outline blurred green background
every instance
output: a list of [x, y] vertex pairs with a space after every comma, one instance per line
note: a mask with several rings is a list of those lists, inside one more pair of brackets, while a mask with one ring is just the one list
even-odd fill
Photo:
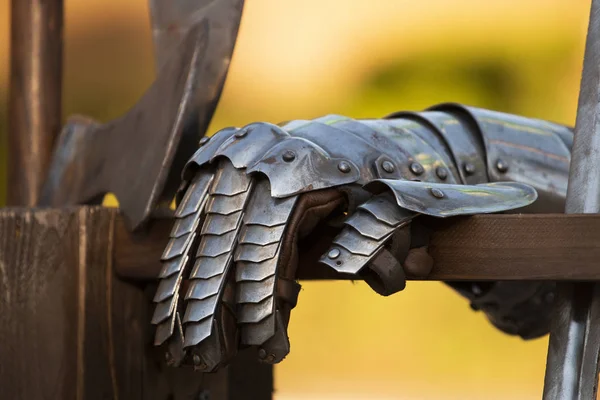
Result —
[[[337, 113], [355, 117], [378, 117], [401, 109], [418, 110], [443, 101], [454, 101], [574, 125], [589, 2], [572, 0], [445, 0], [345, 0], [247, 0], [238, 42], [224, 93], [210, 130], [257, 121], [278, 121]], [[276, 399], [540, 399], [548, 338], [527, 342], [498, 333], [464, 301], [440, 283], [410, 283], [404, 293], [382, 299], [361, 283], [337, 282], [304, 283], [298, 307], [294, 310], [290, 330], [292, 353], [276, 369]], [[147, 5], [144, 0], [66, 0], [64, 116], [77, 112], [105, 121], [126, 112], [153, 80], [154, 71]], [[6, 106], [8, 75], [9, 0], [0, 0], [0, 128], [2, 157], [0, 195], [4, 198], [6, 151]]]

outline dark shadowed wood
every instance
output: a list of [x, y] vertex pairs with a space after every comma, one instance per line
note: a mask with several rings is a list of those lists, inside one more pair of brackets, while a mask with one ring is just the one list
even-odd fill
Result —
[[152, 330], [149, 323], [152, 309], [153, 284], [127, 282], [118, 278], [113, 268], [114, 252], [117, 246], [115, 231], [120, 219], [117, 210], [97, 207], [81, 207], [64, 209], [0, 209], [0, 375], [1, 399], [130, 399], [173, 400], [200, 399], [202, 394], [208, 394], [212, 400], [270, 399], [273, 381], [272, 367], [258, 364], [257, 357], [242, 356], [231, 366], [216, 374], [206, 375], [189, 370], [168, 368], [152, 345]]
[[76, 399], [77, 363], [77, 331], [79, 239], [77, 211], [65, 212], [50, 211], [41, 213], [23, 210], [0, 210], [0, 382], [4, 397], [15, 399]]

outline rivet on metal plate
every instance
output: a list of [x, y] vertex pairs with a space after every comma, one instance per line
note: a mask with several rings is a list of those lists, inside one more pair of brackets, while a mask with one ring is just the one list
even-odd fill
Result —
[[430, 191], [431, 194], [435, 197], [439, 199], [444, 198], [445, 196], [445, 194], [439, 189], [435, 188], [431, 188]]
[[246, 136], [248, 132], [247, 129], [242, 129], [240, 130], [233, 135], [237, 138], [242, 138]]
[[463, 168], [464, 172], [468, 175], [473, 175], [475, 172], [475, 166], [471, 163], [465, 163], [463, 166]]
[[338, 168], [341, 172], [346, 173], [350, 172], [351, 171], [351, 167], [349, 163], [345, 161], [341, 161], [338, 165]]
[[288, 150], [282, 155], [282, 159], [286, 162], [292, 162], [294, 159], [295, 161], [296, 156], [294, 152]]
[[415, 174], [416, 175], [420, 175], [424, 173], [424, 169], [422, 165], [416, 162], [412, 162], [414, 163], [411, 163], [410, 168], [411, 172]]
[[499, 158], [496, 162], [496, 167], [499, 172], [504, 173], [509, 169], [508, 165], [504, 160], [500, 159]]
[[438, 178], [442, 180], [446, 180], [448, 176], [448, 172], [446, 168], [442, 167], [437, 167], [436, 170], [436, 174], [438, 177]]
[[328, 254], [328, 258], [333, 259], [335, 259], [339, 257], [340, 255], [340, 250], [335, 248], [333, 249], [331, 249]]
[[388, 173], [393, 173], [395, 170], [395, 168], [392, 162], [386, 160], [384, 161], [383, 161], [381, 165], [383, 170]]

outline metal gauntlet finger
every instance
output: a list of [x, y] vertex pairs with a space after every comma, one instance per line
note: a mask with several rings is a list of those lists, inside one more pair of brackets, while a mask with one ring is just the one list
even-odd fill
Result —
[[[256, 186], [254, 194], [248, 206], [235, 257], [237, 290], [238, 321], [241, 325], [241, 341], [243, 345], [261, 346], [260, 356], [269, 362], [280, 362], [289, 352], [286, 327], [281, 315], [283, 304], [290, 301], [295, 305], [296, 297], [299, 291], [299, 285], [293, 281], [284, 281], [278, 274], [282, 251], [282, 242], [287, 225], [297, 200], [297, 196], [281, 199], [272, 198], [268, 180], [261, 180]], [[289, 298], [280, 298], [283, 292], [288, 293]], [[285, 290], [279, 290], [286, 286]]]
[[332, 246], [326, 254], [321, 257], [320, 261], [338, 272], [361, 275], [370, 286], [379, 294], [388, 295], [404, 289], [405, 283], [405, 277], [402, 267], [391, 253], [385, 248], [392, 240], [394, 233], [400, 233], [404, 238], [396, 237], [395, 244], [399, 246], [405, 246], [407, 251], [410, 243], [410, 237], [403, 230], [417, 214], [397, 207], [395, 200], [390, 194], [386, 193], [374, 197], [358, 207], [357, 211], [345, 221], [345, 227], [342, 231], [334, 240]]
[[[185, 271], [190, 268], [190, 250], [196, 236], [196, 232], [202, 218], [203, 207], [208, 197], [208, 191], [213, 179], [213, 174], [202, 168], [193, 178], [182, 199], [175, 213], [176, 220], [171, 233], [169, 242], [161, 258], [163, 266], [159, 276], [160, 282], [153, 302], [157, 303], [152, 320], [153, 325], [157, 325], [155, 337], [155, 345], [162, 345], [177, 332], [177, 338], [173, 340], [180, 343], [174, 345], [181, 349], [183, 345], [183, 337], [179, 305], [180, 288]], [[172, 360], [173, 353], [169, 358], [176, 364], [181, 363], [181, 357]]]
[[334, 240], [329, 252], [319, 260], [339, 272], [363, 275], [367, 283], [377, 292], [384, 295], [389, 295], [404, 288], [404, 277], [401, 266], [385, 247], [391, 244], [397, 246], [405, 246], [407, 251], [411, 241], [408, 235], [402, 236], [402, 230], [418, 213], [438, 217], [500, 212], [521, 207], [532, 203], [537, 197], [534, 189], [526, 185], [518, 183], [494, 183], [479, 185], [461, 185], [386, 179], [378, 179], [364, 186], [377, 196], [358, 207], [357, 212], [345, 221], [346, 226]]
[[233, 261], [233, 252], [240, 229], [244, 207], [251, 191], [252, 181], [243, 170], [238, 170], [227, 160], [221, 160], [209, 193], [209, 197], [205, 207], [205, 216], [200, 233], [200, 239], [195, 258], [194, 266], [189, 277], [189, 287], [185, 296], [186, 308], [183, 319], [184, 329], [184, 348], [190, 351], [195, 368], [205, 371], [211, 371], [229, 360], [237, 350], [237, 333], [235, 317], [234, 284], [230, 271]]

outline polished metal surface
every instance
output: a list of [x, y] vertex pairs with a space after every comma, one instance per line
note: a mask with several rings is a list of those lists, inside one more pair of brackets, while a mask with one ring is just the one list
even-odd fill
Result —
[[240, 317], [238, 318], [238, 322], [242, 324], [247, 323], [257, 323], [270, 316], [274, 311], [274, 296], [269, 296], [264, 300], [258, 303], [253, 304], [249, 303], [247, 304], [243, 304], [241, 307]]
[[[554, 156], [567, 148], [569, 130], [540, 121], [494, 113], [497, 125], [489, 126], [481, 122], [490, 116], [481, 110], [454, 105], [443, 105], [421, 113], [404, 113], [382, 120], [359, 120], [333, 115], [309, 121], [292, 121], [281, 124], [255, 123], [239, 128], [224, 129], [205, 141], [187, 164], [183, 174], [185, 182], [213, 175], [210, 191], [201, 195], [184, 191], [178, 195], [180, 209], [202, 211], [196, 225], [188, 212], [176, 211], [183, 218], [174, 225], [173, 242], [166, 250], [168, 257], [180, 255], [188, 245], [181, 240], [191, 228], [201, 234], [190, 247], [197, 248], [192, 273], [184, 273], [188, 288], [182, 304], [184, 348], [188, 355], [183, 362], [205, 371], [220, 368], [235, 352], [233, 339], [239, 331], [240, 345], [258, 347], [260, 360], [270, 363], [280, 362], [290, 351], [287, 329], [291, 311], [296, 304], [299, 286], [295, 281], [298, 258], [302, 258], [298, 244], [301, 238], [319, 238], [318, 223], [343, 225], [320, 260], [323, 266], [345, 274], [356, 274], [380, 294], [386, 296], [405, 289], [405, 270], [427, 276], [432, 264], [419, 222], [421, 214], [441, 218], [472, 214], [520, 211], [536, 204], [537, 192], [558, 196], [539, 179], [539, 175], [554, 173], [561, 177], [558, 188], [567, 180], [563, 170], [553, 170], [554, 158], [533, 154], [535, 170], [520, 171], [513, 176], [511, 147], [521, 151], [517, 157], [528, 157], [523, 150], [533, 139], [511, 134], [500, 140], [500, 127], [514, 128], [514, 124], [544, 141], [539, 147]], [[532, 304], [540, 298], [539, 286], [531, 282], [530, 292], [520, 291], [526, 297], [520, 305], [512, 302], [511, 287], [518, 292], [518, 283], [509, 282], [490, 287], [499, 308], [481, 308], [487, 317], [502, 331], [530, 338], [547, 329], [547, 316], [552, 304], [547, 302], [516, 312], [522, 304]], [[533, 176], [534, 187], [522, 182], [498, 182], [497, 162], [487, 162], [487, 155], [501, 148], [507, 177]], [[165, 259], [164, 278], [171, 279], [181, 268]], [[453, 285], [456, 290], [475, 304], [475, 286], [465, 288]], [[169, 282], [159, 295], [170, 299], [173, 285]], [[165, 304], [156, 318], [167, 321], [168, 309]], [[497, 323], [504, 315], [517, 316], [515, 321]]]
[[[459, 116], [441, 112], [429, 111], [418, 113], [408, 113], [418, 120], [421, 120], [436, 128], [437, 132], [444, 138], [444, 144], [447, 145], [452, 154], [456, 169], [461, 178], [461, 182], [465, 184], [476, 184], [488, 182], [487, 167], [485, 161], [485, 150], [483, 144], [483, 138], [479, 138], [480, 132], [473, 132], [470, 125], [461, 120]], [[407, 113], [399, 112], [388, 116], [388, 118], [400, 118]]]
[[240, 236], [240, 243], [259, 245], [264, 246], [276, 243], [280, 241], [286, 225], [272, 226], [273, 227], [258, 225], [250, 225], [246, 224], [244, 227]]
[[[320, 257], [320, 262], [341, 273], [369, 275], [376, 270], [378, 280], [364, 279], [375, 291], [381, 294], [381, 287], [387, 288], [386, 293], [391, 287], [401, 291], [405, 285], [405, 278], [403, 270], [395, 274], [395, 269], [402, 269], [402, 265], [384, 250], [384, 246], [389, 242], [395, 232], [399, 238], [403, 228], [407, 226], [418, 214], [397, 206], [394, 198], [387, 193], [384, 193], [373, 197], [365, 203], [349, 218], [345, 222], [346, 227], [334, 238], [331, 248]], [[389, 269], [382, 275], [383, 261], [375, 262], [380, 256], [390, 262], [384, 263]], [[407, 251], [410, 243], [409, 235], [400, 239]], [[393, 219], [384, 220], [384, 216], [394, 215]]]
[[187, 262], [188, 258], [187, 256], [185, 257], [180, 257], [170, 260], [163, 262], [163, 266], [159, 274], [159, 278], [166, 278], [180, 271], [184, 266]]
[[183, 323], [192, 322], [198, 322], [216, 313], [216, 308], [219, 303], [219, 296], [216, 294], [202, 300], [206, 301], [198, 301], [194, 299], [189, 300], [187, 309], [186, 309], [183, 320]]
[[[191, 280], [188, 290], [185, 296], [185, 300], [195, 299], [196, 300], [205, 300], [214, 295], [218, 294], [222, 286], [224, 279], [222, 275], [218, 275], [213, 277], [205, 279], [195, 279]], [[191, 312], [196, 307], [202, 307], [202, 302], [188, 302], [187, 307]]]
[[[379, 241], [390, 233], [390, 226], [382, 223], [370, 214], [358, 211], [346, 220], [345, 224], [353, 228], [361, 235], [371, 240]], [[369, 222], [365, 222], [365, 220], [370, 220]]]
[[[558, 291], [558, 302], [554, 317], [548, 350], [547, 365], [544, 389], [544, 400], [572, 400], [595, 399], [597, 395], [600, 351], [600, 283], [582, 284], [565, 283], [560, 285]], [[565, 209], [565, 213], [600, 213], [600, 18], [600, 0], [592, 0], [577, 114]]]
[[229, 265], [231, 256], [228, 252], [216, 257], [197, 257], [194, 267], [190, 275], [190, 279], [208, 279], [213, 277], [217, 275], [223, 274], [227, 266]]
[[[158, 69], [155, 82], [134, 106], [122, 117], [104, 124], [81, 118], [71, 118], [64, 127], [58, 139], [55, 153], [49, 166], [45, 156], [39, 155], [44, 171], [49, 170], [38, 204], [45, 206], [100, 203], [106, 193], [114, 193], [130, 230], [141, 229], [157, 207], [164, 207], [174, 198], [183, 167], [204, 135], [218, 103], [230, 63], [240, 22], [243, 0], [187, 1], [155, 1], [151, 2], [152, 22], [155, 39]], [[48, 85], [60, 85], [60, 79], [47, 79]], [[62, 20], [57, 18], [55, 28], [60, 29]], [[53, 107], [59, 107], [60, 101], [53, 100]], [[54, 38], [52, 32], [47, 32], [50, 41]], [[39, 7], [44, 12], [53, 7]], [[49, 65], [48, 72], [53, 73], [54, 69]], [[15, 0], [15, 4], [27, 3]]]
[[432, 109], [458, 115], [468, 119], [478, 128], [478, 135], [482, 138], [486, 151], [485, 155], [488, 175], [492, 182], [513, 181], [528, 184], [535, 188], [538, 193], [540, 200], [531, 207], [530, 212], [552, 212], [558, 208], [563, 207], [567, 190], [567, 181], [571, 156], [569, 147], [565, 143], [564, 138], [573, 135], [569, 128], [545, 121], [455, 104], [441, 104]]
[[279, 242], [272, 244], [264, 246], [263, 245], [245, 244], [241, 245], [235, 255], [236, 261], [244, 261], [258, 263], [271, 259], [275, 256], [279, 247]]
[[51, 161], [53, 149], [61, 126], [63, 43], [63, 0], [11, 0], [10, 47], [10, 77], [8, 113], [8, 145], [7, 206], [33, 206], [37, 204]]
[[[202, 228], [196, 256], [196, 264], [190, 278], [189, 288], [186, 295], [185, 314], [183, 323], [184, 335], [184, 349], [201, 346], [193, 350], [195, 355], [201, 359], [204, 371], [212, 371], [227, 361], [231, 355], [227, 350], [223, 351], [221, 347], [214, 346], [222, 340], [229, 343], [229, 348], [235, 343], [236, 332], [230, 328], [235, 325], [235, 317], [231, 310], [218, 303], [227, 301], [225, 297], [234, 290], [229, 286], [233, 280], [229, 278], [233, 261], [231, 255], [238, 237], [243, 217], [242, 211], [252, 190], [252, 180], [242, 170], [236, 169], [227, 159], [219, 161], [209, 193], [210, 200], [207, 201], [205, 226], [210, 224], [210, 229]], [[230, 203], [225, 208], [230, 213], [226, 215], [219, 214], [222, 208], [219, 203]], [[216, 217], [224, 217], [229, 221], [225, 224], [218, 224]], [[231, 210], [234, 205], [238, 206], [238, 210]], [[218, 258], [218, 262], [210, 261]], [[204, 271], [204, 263], [208, 268]], [[198, 350], [205, 347], [206, 351]]]
[[[281, 307], [275, 299], [277, 295], [277, 272], [279, 267], [281, 254], [280, 249], [284, 237], [285, 227], [289, 221], [297, 201], [296, 195], [285, 199], [276, 199], [271, 196], [271, 187], [268, 181], [262, 179], [257, 185], [255, 195], [249, 204], [244, 223], [246, 232], [254, 232], [251, 242], [246, 234], [240, 243], [236, 258], [237, 265], [236, 278], [238, 289], [236, 302], [240, 306], [239, 320], [244, 322], [242, 326], [242, 343], [248, 345], [261, 345], [274, 335], [275, 317], [276, 310]], [[265, 303], [264, 307], [246, 305], [261, 303]]]
[[399, 207], [418, 213], [438, 217], [448, 217], [460, 215], [495, 213], [521, 208], [532, 204], [537, 198], [537, 193], [530, 185], [514, 182], [503, 182], [473, 185], [458, 185], [397, 180], [388, 180], [378, 179], [364, 186], [374, 193], [380, 193], [388, 189], [393, 193]]
[[[190, 188], [186, 190], [182, 200], [179, 202], [179, 206], [175, 212], [175, 216], [179, 219], [186, 217], [192, 214], [197, 214], [199, 208], [203, 206], [203, 201], [205, 201], [207, 192], [212, 182], [213, 178], [212, 174], [201, 171], [193, 178], [198, 181], [198, 183], [200, 190], [197, 190]], [[173, 236], [177, 238], [177, 235]]]
[[279, 258], [277, 254], [276, 256], [272, 258], [259, 263], [238, 261], [236, 265], [236, 282], [251, 281], [261, 281], [276, 274], [276, 268]]
[[[206, 202], [205, 198], [212, 183], [212, 176], [204, 171], [200, 171], [191, 182], [184, 197], [184, 201], [180, 204], [177, 215], [179, 215], [172, 231], [171, 238], [162, 258], [163, 266], [159, 279], [159, 284], [153, 301], [157, 303], [152, 320], [153, 325], [157, 325], [154, 345], [161, 345], [173, 336], [176, 322], [180, 318], [178, 308], [181, 284], [186, 271], [190, 269], [190, 263], [193, 257], [190, 251], [197, 234], [196, 230], [191, 230], [184, 234], [178, 236], [180, 228], [176, 222], [192, 217], [196, 220], [200, 220]], [[195, 214], [187, 214], [183, 209], [188, 210], [193, 209]], [[174, 242], [185, 244], [181, 246], [172, 245]]]

